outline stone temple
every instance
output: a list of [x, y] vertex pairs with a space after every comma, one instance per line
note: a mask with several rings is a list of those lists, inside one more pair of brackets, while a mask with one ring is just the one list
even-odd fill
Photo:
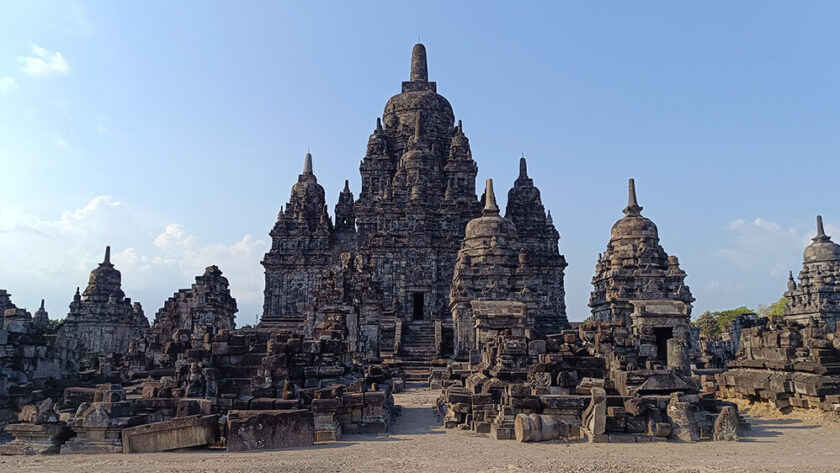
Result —
[[694, 300], [688, 287], [684, 285], [686, 273], [680, 268], [678, 258], [667, 254], [660, 244], [658, 230], [654, 223], [641, 215], [642, 207], [638, 205], [634, 180], [630, 178], [628, 204], [623, 211], [625, 216], [613, 225], [606, 252], [598, 257], [595, 275], [592, 281], [594, 287], [589, 303], [594, 321], [615, 323], [620, 320], [622, 325], [629, 327], [638, 335], [642, 331], [653, 331], [660, 358], [664, 358], [667, 340], [673, 337], [684, 340], [688, 339], [689, 320], [691, 312], [691, 304]]
[[131, 299], [126, 297], [121, 288], [121, 274], [110, 261], [110, 247], [107, 246], [103, 262], [91, 272], [86, 290], [80, 295], [78, 288], [70, 305], [70, 310], [59, 332], [60, 337], [74, 340], [81, 346], [85, 356], [91, 358], [112, 353], [125, 353], [131, 341], [150, 326], [139, 303], [132, 304]]
[[[411, 356], [428, 360], [457, 350], [466, 339], [455, 333], [453, 314], [470, 319], [468, 307], [470, 299], [513, 299], [525, 301], [535, 333], [553, 333], [568, 327], [565, 310], [563, 277], [566, 261], [558, 250], [559, 235], [541, 202], [539, 191], [528, 176], [524, 157], [520, 163], [520, 173], [509, 193], [505, 217], [482, 215], [483, 199], [477, 197], [475, 183], [478, 167], [472, 156], [469, 141], [448, 100], [437, 92], [437, 83], [429, 81], [425, 47], [419, 43], [413, 47], [409, 81], [402, 82], [402, 91], [388, 100], [372, 134], [360, 166], [362, 188], [357, 201], [346, 184], [335, 207], [335, 225], [328, 214], [324, 188], [317, 183], [309, 153], [290, 198], [271, 231], [272, 247], [263, 259], [266, 281], [264, 311], [259, 327], [292, 328], [308, 320], [317, 324], [327, 312], [343, 311], [353, 332], [349, 335], [366, 357]], [[492, 235], [468, 235], [467, 224], [477, 218], [474, 228], [490, 229], [481, 223], [483, 218], [503, 219], [504, 224], [494, 230], [511, 233], [498, 235], [494, 241], [504, 241], [509, 248], [493, 248], [516, 280], [509, 289], [517, 291], [514, 298], [500, 288], [483, 287], [479, 281], [482, 271], [495, 271], [493, 260], [471, 259], [471, 253], [484, 251], [477, 242], [484, 237], [489, 245]], [[468, 270], [471, 264], [488, 267]]]
[[817, 233], [811, 244], [807, 246], [804, 252], [803, 265], [798, 277], [799, 283], [795, 281], [792, 272], [789, 276], [788, 283], [788, 289], [784, 294], [786, 301], [785, 318], [806, 325], [811, 318], [825, 323], [827, 332], [834, 332], [837, 322], [840, 318], [840, 245], [834, 242], [825, 233], [821, 216], [817, 216]]

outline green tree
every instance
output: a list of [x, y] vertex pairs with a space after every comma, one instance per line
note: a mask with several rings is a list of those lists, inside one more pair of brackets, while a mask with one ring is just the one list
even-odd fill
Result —
[[759, 312], [761, 315], [766, 317], [781, 316], [785, 313], [786, 301], [785, 297], [781, 297], [781, 298], [769, 306], [759, 305]]
[[696, 325], [700, 330], [702, 335], [707, 338], [711, 338], [717, 335], [721, 329], [714, 315], [710, 312], [706, 311], [697, 318]]
[[744, 306], [741, 306], [737, 308], [713, 313], [718, 323], [719, 330], [723, 330], [729, 322], [733, 320], [739, 316], [739, 315], [755, 313], [755, 311]]

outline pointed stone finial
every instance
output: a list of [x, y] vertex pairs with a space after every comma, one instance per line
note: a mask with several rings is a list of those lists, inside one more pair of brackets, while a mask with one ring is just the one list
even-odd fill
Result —
[[520, 159], [519, 164], [519, 177], [523, 179], [527, 179], [528, 178], [527, 171], [527, 166], [526, 159], [523, 155]]
[[345, 193], [349, 193], [350, 191], [349, 184], [349, 180], [346, 179], [345, 182], [343, 192]]
[[628, 204], [624, 211], [625, 215], [630, 216], [639, 216], [641, 211], [643, 208], [637, 204], [637, 200], [635, 186], [635, 182], [633, 178], [629, 178], [628, 195]]
[[110, 258], [110, 246], [106, 246], [105, 254], [104, 259], [102, 265], [111, 265]]
[[312, 158], [311, 153], [307, 152], [305, 156], [303, 172], [304, 175], [309, 175], [313, 174], [312, 165]]
[[45, 310], [45, 300], [43, 299], [42, 298], [39, 310]]
[[485, 201], [485, 205], [482, 212], [482, 216], [494, 215], [499, 215], [499, 208], [497, 205], [494, 191], [493, 186], [493, 179], [486, 179]]
[[425, 45], [418, 43], [414, 45], [412, 52], [411, 64], [410, 81], [414, 82], [417, 81], [427, 82], [428, 78], [426, 52]]
[[822, 241], [829, 241], [830, 237], [825, 234], [823, 223], [821, 215], [817, 215], [817, 232], [816, 236], [811, 240], [815, 242]]
[[377, 117], [376, 122], [376, 131], [382, 131], [382, 125], [381, 118], [379, 117]]
[[459, 119], [458, 122], [458, 129], [459, 133], [463, 134], [463, 129], [462, 120]]
[[546, 219], [548, 225], [553, 225], [553, 220], [550, 209], [549, 211], [548, 209]]

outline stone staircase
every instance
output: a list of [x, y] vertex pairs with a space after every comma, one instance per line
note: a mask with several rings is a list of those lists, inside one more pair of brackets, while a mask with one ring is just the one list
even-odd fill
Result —
[[401, 348], [400, 353], [394, 355], [394, 366], [398, 367], [407, 382], [414, 381], [428, 382], [432, 367], [438, 364], [435, 347], [434, 324], [427, 322], [413, 321], [403, 323], [402, 332]]
[[434, 325], [427, 322], [413, 322], [409, 323], [404, 323], [403, 328], [401, 359], [408, 361], [431, 361], [436, 358], [435, 347]]

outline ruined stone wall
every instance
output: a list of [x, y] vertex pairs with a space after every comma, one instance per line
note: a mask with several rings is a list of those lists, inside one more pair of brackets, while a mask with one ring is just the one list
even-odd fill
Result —
[[167, 300], [164, 305], [156, 314], [153, 326], [145, 333], [133, 339], [129, 350], [132, 365], [138, 369], [142, 369], [174, 365], [178, 356], [170, 356], [181, 351], [172, 349], [172, 343], [180, 344], [192, 342], [201, 345], [207, 335], [212, 335], [221, 330], [231, 330], [235, 328], [236, 300], [231, 296], [227, 280], [217, 266], [208, 266], [202, 276], [197, 276], [191, 288], [180, 290]]
[[78, 370], [80, 354], [75, 340], [62, 339], [47, 328], [35, 324], [30, 313], [24, 309], [10, 308], [4, 312], [2, 329], [0, 327], [0, 405], [17, 405], [19, 401], [16, 396], [19, 392], [15, 388], [39, 379], [47, 378], [60, 379]]
[[833, 412], [840, 408], [840, 338], [836, 332], [827, 333], [824, 323], [813, 320], [804, 326], [794, 321], [773, 318], [763, 320], [763, 324], [746, 329], [742, 332], [737, 359], [729, 362], [729, 370], [718, 376], [720, 395], [724, 397], [741, 398], [766, 402], [785, 413], [790, 412], [794, 408], [817, 409]]

